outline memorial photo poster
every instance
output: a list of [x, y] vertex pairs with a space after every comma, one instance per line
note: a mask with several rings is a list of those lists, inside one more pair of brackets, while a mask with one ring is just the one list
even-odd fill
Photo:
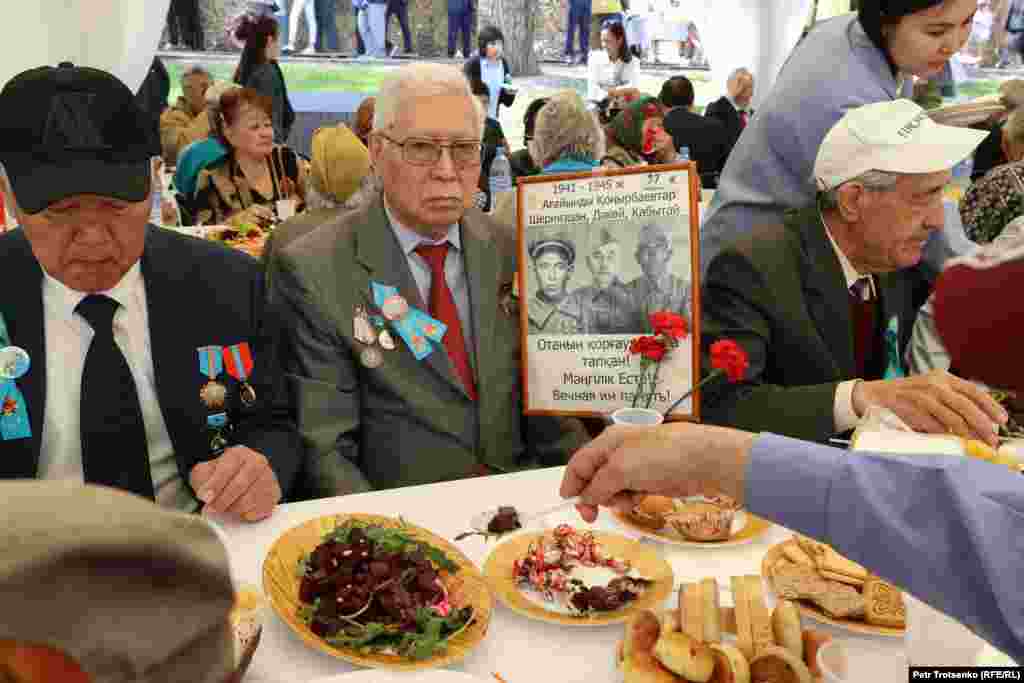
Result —
[[[693, 386], [699, 374], [699, 182], [694, 163], [685, 163], [583, 173], [522, 178], [518, 185], [519, 297], [523, 344], [524, 411], [528, 414], [600, 416], [631, 405], [665, 411]], [[651, 334], [650, 313], [668, 311], [683, 316], [689, 333], [658, 364], [644, 372], [640, 356], [628, 352], [633, 339]], [[678, 419], [699, 419], [697, 393], [676, 406], [671, 417]]]

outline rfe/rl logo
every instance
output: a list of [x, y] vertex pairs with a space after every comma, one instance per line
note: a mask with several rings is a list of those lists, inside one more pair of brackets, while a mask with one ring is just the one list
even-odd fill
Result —
[[58, 94], [53, 100], [47, 121], [43, 140], [44, 146], [68, 149], [91, 150], [108, 149], [90, 114], [96, 95], [92, 93], [71, 92]]

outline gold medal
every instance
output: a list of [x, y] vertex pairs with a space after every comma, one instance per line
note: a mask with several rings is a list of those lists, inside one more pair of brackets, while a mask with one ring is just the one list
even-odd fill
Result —
[[250, 407], [256, 403], [256, 393], [253, 387], [248, 382], [243, 382], [240, 387], [240, 397], [242, 404], [246, 407]]
[[210, 381], [203, 386], [200, 391], [200, 398], [204, 405], [211, 409], [218, 410], [224, 407], [227, 391], [225, 386], [215, 381]]
[[353, 335], [356, 340], [363, 344], [372, 345], [376, 342], [377, 335], [371, 324], [368, 316], [365, 310], [362, 306], [356, 306], [353, 322]]
[[370, 369], [375, 369], [381, 366], [383, 362], [383, 357], [381, 353], [377, 348], [372, 347], [368, 347], [360, 353], [360, 362], [366, 367]]

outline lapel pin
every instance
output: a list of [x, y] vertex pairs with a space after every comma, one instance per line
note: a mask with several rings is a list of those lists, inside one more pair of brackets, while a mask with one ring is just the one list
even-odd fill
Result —
[[408, 314], [409, 308], [407, 301], [401, 295], [395, 294], [384, 299], [381, 306], [381, 311], [386, 318], [391, 321], [399, 320], [403, 318]]
[[22, 348], [15, 346], [7, 346], [0, 349], [0, 380], [14, 380], [18, 379], [26, 374], [30, 366], [30, 358], [27, 352]]
[[383, 329], [380, 333], [378, 341], [383, 349], [390, 351], [395, 349], [395, 343], [393, 338], [387, 329]]
[[373, 345], [376, 341], [377, 336], [372, 326], [368, 316], [363, 306], [357, 305], [355, 309], [353, 324], [353, 335], [358, 342], [368, 345]]

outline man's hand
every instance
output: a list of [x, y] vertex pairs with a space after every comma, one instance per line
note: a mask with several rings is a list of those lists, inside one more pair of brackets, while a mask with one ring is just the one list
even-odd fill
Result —
[[560, 490], [561, 497], [581, 496], [582, 502], [578, 508], [583, 518], [591, 522], [596, 519], [598, 506], [615, 507], [625, 512], [635, 504], [634, 495], [650, 493], [681, 497], [703, 493], [724, 493], [743, 503], [747, 457], [755, 436], [739, 430], [681, 423], [652, 427], [612, 426], [573, 456], [567, 467]]
[[190, 483], [200, 499], [210, 511], [226, 514], [247, 521], [257, 521], [270, 516], [282, 496], [282, 491], [274, 473], [265, 456], [244, 446], [237, 446], [227, 449], [219, 458], [196, 465], [190, 473]]
[[916, 431], [932, 433], [952, 433], [962, 437], [979, 439], [994, 447], [998, 446], [997, 434], [992, 423], [1006, 424], [1008, 416], [1006, 412], [983, 388], [939, 369], [925, 374], [899, 379], [857, 382], [852, 393], [853, 410], [861, 417], [870, 405], [879, 405], [892, 411]]

